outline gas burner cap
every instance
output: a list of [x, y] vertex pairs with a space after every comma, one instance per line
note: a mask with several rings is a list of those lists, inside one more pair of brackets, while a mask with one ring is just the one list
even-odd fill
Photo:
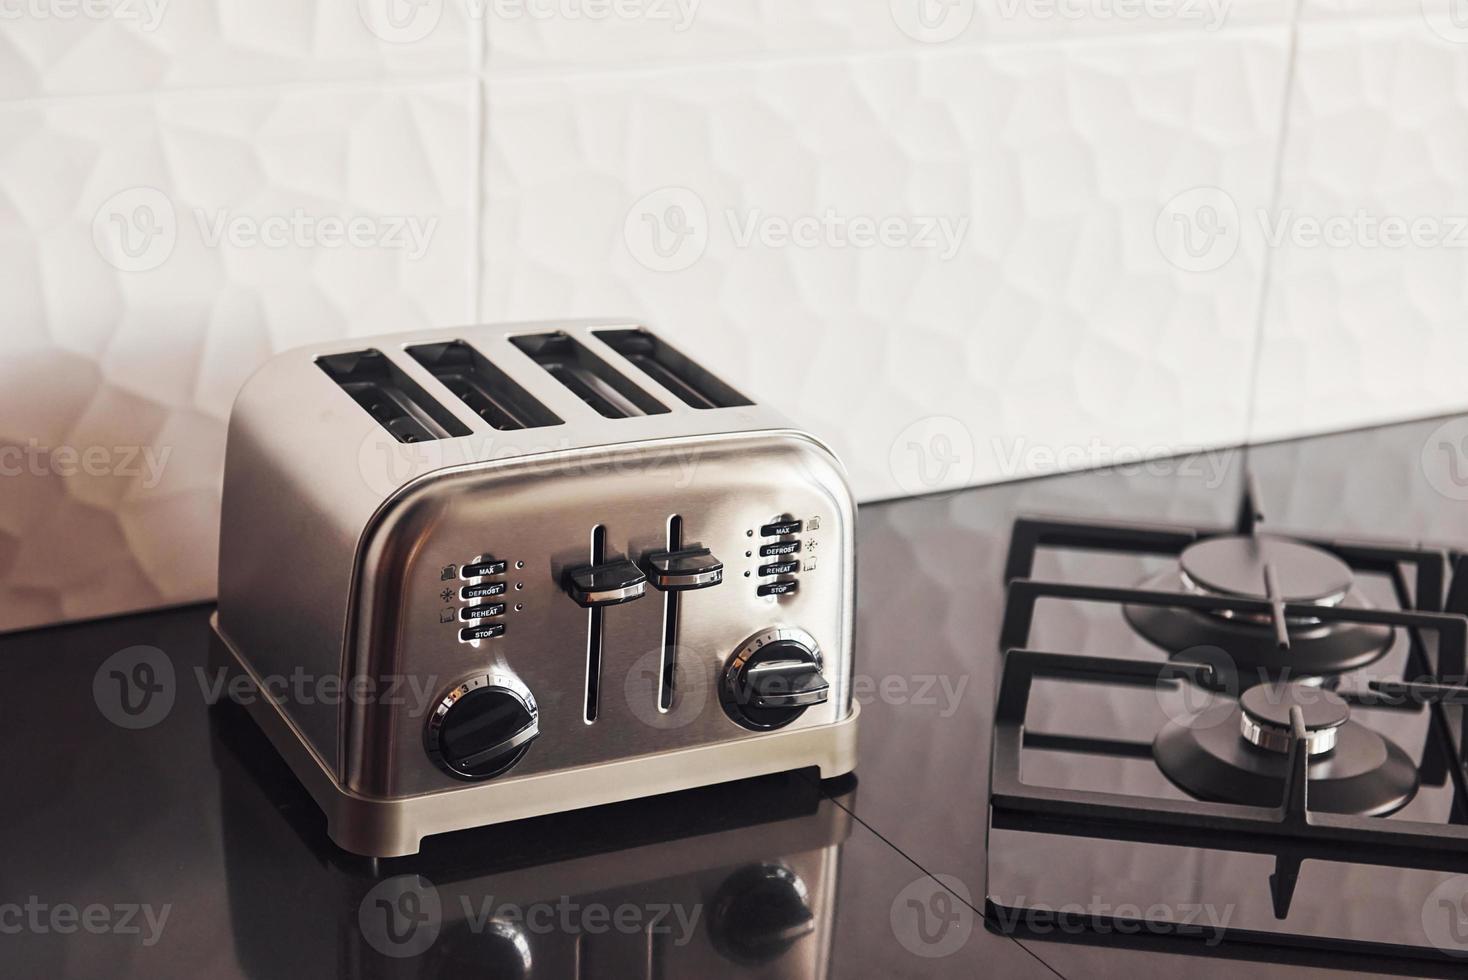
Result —
[[1240, 696], [1240, 727], [1243, 738], [1251, 744], [1272, 752], [1288, 754], [1293, 738], [1290, 717], [1291, 709], [1297, 707], [1301, 710], [1306, 731], [1305, 744], [1309, 756], [1323, 755], [1335, 748], [1338, 729], [1350, 719], [1349, 706], [1335, 693], [1317, 686], [1298, 682], [1261, 684], [1249, 689]]
[[1257, 536], [1225, 536], [1206, 539], [1189, 546], [1181, 553], [1180, 564], [1184, 580], [1198, 591], [1219, 595], [1267, 599], [1264, 567], [1272, 566], [1283, 601], [1334, 605], [1344, 599], [1353, 582], [1352, 570], [1344, 561], [1326, 551], [1304, 543], [1283, 538], [1261, 535]]
[[1325, 691], [1292, 684], [1266, 685], [1275, 693], [1254, 686], [1238, 702], [1218, 694], [1197, 714], [1168, 721], [1153, 742], [1153, 755], [1160, 769], [1173, 783], [1197, 799], [1270, 808], [1282, 806], [1291, 759], [1279, 751], [1262, 751], [1239, 735], [1250, 712], [1259, 726], [1282, 719], [1287, 724], [1289, 707], [1300, 706], [1308, 729], [1332, 734], [1335, 741], [1328, 754], [1313, 754], [1307, 759], [1309, 809], [1314, 812], [1384, 816], [1405, 806], [1417, 792], [1419, 774], [1411, 757], [1395, 743], [1353, 719], [1344, 718], [1345, 704], [1335, 704]]

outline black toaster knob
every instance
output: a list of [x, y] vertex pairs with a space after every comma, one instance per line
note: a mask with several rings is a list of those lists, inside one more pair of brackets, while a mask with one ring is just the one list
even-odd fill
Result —
[[737, 651], [726, 669], [720, 696], [726, 711], [734, 720], [747, 727], [763, 730], [778, 728], [793, 722], [809, 707], [824, 703], [830, 698], [830, 686], [822, 672], [822, 659], [814, 640], [802, 631], [782, 628], [768, 630], [751, 638]]
[[815, 918], [805, 883], [790, 869], [781, 864], [763, 863], [742, 868], [728, 878], [715, 895], [709, 929], [715, 947], [729, 959], [745, 966], [760, 966], [778, 959], [802, 939], [815, 931]]
[[539, 734], [537, 705], [529, 689], [508, 671], [496, 670], [469, 679], [446, 694], [436, 707], [429, 721], [426, 736], [428, 754], [435, 763], [455, 777], [468, 780], [488, 779], [506, 772], [523, 758], [532, 742]]

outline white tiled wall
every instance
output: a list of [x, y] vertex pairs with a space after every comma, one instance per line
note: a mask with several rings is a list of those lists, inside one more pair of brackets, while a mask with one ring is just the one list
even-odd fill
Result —
[[210, 597], [223, 431], [234, 389], [268, 354], [300, 343], [422, 326], [536, 317], [627, 315], [642, 318], [736, 383], [833, 441], [866, 499], [1467, 406], [1464, 251], [1448, 245], [1391, 249], [1270, 242], [1278, 214], [1468, 215], [1460, 173], [1468, 136], [1468, 20], [1441, 0], [1279, 0], [651, 0], [110, 0], [110, 9], [32, 0], [0, 24], [0, 465], [0, 631]]

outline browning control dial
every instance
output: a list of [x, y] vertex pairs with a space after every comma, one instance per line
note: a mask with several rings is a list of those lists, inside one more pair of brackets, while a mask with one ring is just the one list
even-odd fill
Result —
[[427, 725], [426, 746], [429, 757], [440, 767], [457, 778], [468, 780], [488, 779], [507, 771], [523, 757], [529, 745], [539, 734], [537, 705], [529, 689], [508, 670], [494, 669], [467, 679], [444, 696], [435, 708]]
[[810, 706], [827, 702], [830, 687], [822, 673], [823, 662], [816, 640], [804, 631], [792, 628], [770, 628], [749, 638], [735, 653], [726, 668], [720, 689], [723, 706], [731, 718], [745, 727], [760, 730], [776, 729], [792, 723]]

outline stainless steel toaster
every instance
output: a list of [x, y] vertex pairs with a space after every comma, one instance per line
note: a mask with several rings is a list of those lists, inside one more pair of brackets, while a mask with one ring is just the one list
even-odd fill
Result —
[[348, 341], [287, 352], [269, 362], [242, 388], [229, 423], [223, 499], [216, 637], [240, 672], [241, 699], [327, 815], [329, 836], [349, 852], [384, 857], [415, 853], [427, 835], [810, 766], [829, 778], [854, 769], [857, 708], [852, 699], [855, 507], [840, 465], [831, 451], [641, 326], [616, 321], [464, 328]]

